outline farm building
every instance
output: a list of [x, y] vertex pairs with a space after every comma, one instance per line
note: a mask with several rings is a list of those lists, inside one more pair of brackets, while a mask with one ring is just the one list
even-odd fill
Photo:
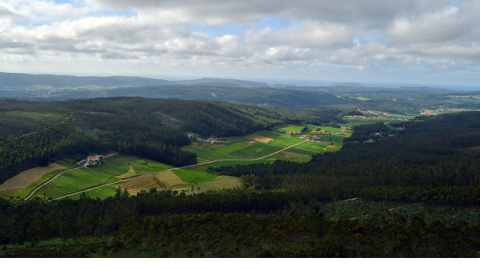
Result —
[[85, 166], [89, 166], [98, 164], [103, 163], [103, 157], [99, 155], [91, 155], [93, 156], [88, 156], [86, 160]]
[[230, 141], [221, 139], [217, 139], [213, 137], [211, 137], [202, 141], [205, 143], [218, 144], [228, 144], [232, 142]]

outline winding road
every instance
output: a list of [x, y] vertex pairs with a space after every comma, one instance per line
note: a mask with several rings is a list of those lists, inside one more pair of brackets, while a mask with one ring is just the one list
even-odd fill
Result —
[[[307, 142], [310, 140], [305, 140], [287, 147], [267, 155], [261, 157], [248, 159], [222, 159], [212, 160], [187, 166], [171, 168], [164, 170], [146, 174], [135, 176], [110, 183], [100, 185], [78, 191], [54, 198], [51, 200], [56, 200], [76, 195], [89, 191], [116, 184], [132, 180], [150, 175], [154, 175], [159, 173], [181, 169], [196, 167], [218, 162], [233, 161], [255, 161], [267, 158]], [[61, 173], [57, 175], [48, 181], [44, 183], [32, 191], [24, 200], [28, 200], [39, 190], [44, 186], [51, 182], [61, 175], [74, 170], [80, 169], [81, 168], [76, 168]]]

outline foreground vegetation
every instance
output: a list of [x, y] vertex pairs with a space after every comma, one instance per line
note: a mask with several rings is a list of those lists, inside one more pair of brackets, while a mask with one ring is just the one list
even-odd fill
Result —
[[133, 197], [118, 193], [115, 197], [105, 200], [91, 199], [83, 196], [76, 200], [64, 200], [49, 202], [35, 200], [21, 205], [13, 206], [1, 199], [1, 220], [0, 241], [2, 248], [0, 256], [5, 257], [478, 257], [480, 249], [479, 209], [451, 209], [439, 207], [430, 207], [420, 204], [410, 205], [372, 202], [361, 200], [337, 200], [323, 190], [316, 189], [278, 192], [239, 190], [210, 192], [187, 196], [173, 192], [145, 192]]

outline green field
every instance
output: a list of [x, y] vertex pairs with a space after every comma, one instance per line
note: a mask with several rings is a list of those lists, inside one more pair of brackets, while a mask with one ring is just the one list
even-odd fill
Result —
[[207, 143], [195, 142], [191, 144], [182, 148], [185, 151], [196, 153], [198, 158], [209, 160], [220, 159], [225, 159], [240, 158], [233, 153], [237, 151], [241, 150], [249, 146], [249, 144], [241, 142], [239, 143], [233, 143], [225, 145], [219, 145]]
[[329, 133], [334, 134], [341, 132], [342, 130], [343, 129], [339, 128], [324, 126], [326, 127], [321, 127], [321, 131]]
[[284, 148], [300, 142], [304, 140], [301, 137], [288, 134], [281, 133], [273, 131], [265, 131], [257, 133], [259, 134], [259, 135], [273, 139], [269, 144], [269, 145], [276, 146], [282, 148]]
[[197, 184], [211, 181], [217, 177], [219, 176], [204, 171], [193, 169], [179, 169], [173, 171], [175, 175], [176, 175], [185, 182], [193, 184]]
[[179, 192], [184, 192], [188, 194], [192, 194], [204, 192], [211, 190], [228, 189], [240, 187], [240, 183], [238, 177], [224, 176], [217, 176], [210, 181], [201, 183], [194, 185], [185, 185], [172, 188], [172, 190], [175, 190]]
[[[309, 161], [312, 154], [322, 153], [328, 151], [336, 151], [342, 147], [343, 138], [351, 135], [350, 127], [343, 126], [339, 128], [306, 124], [298, 125], [289, 124], [276, 127], [274, 131], [262, 131], [243, 137], [227, 138], [234, 143], [226, 145], [216, 145], [208, 143], [204, 143], [194, 142], [182, 149], [186, 151], [196, 152], [198, 162], [205, 161], [223, 159], [251, 159], [265, 156], [305, 140], [314, 135], [318, 136], [322, 138], [322, 142], [313, 141], [307, 142], [288, 150], [262, 160], [252, 161], [232, 161], [209, 164], [208, 167], [218, 167], [224, 164], [232, 165], [241, 164], [264, 163], [270, 163], [278, 159], [299, 162], [305, 162]], [[305, 126], [309, 129], [302, 134], [288, 134], [285, 132], [300, 132]]]
[[266, 159], [256, 160], [252, 161], [248, 160], [244, 161], [222, 161], [209, 164], [200, 167], [206, 168], [208, 167], [212, 168], [216, 168], [224, 166], [242, 165], [257, 164], [264, 163], [262, 164], [272, 163], [277, 159], [278, 159], [282, 156], [277, 156], [275, 155], [270, 158]]
[[141, 175], [156, 172], [162, 171], [173, 167], [173, 166], [157, 162], [152, 160], [146, 159], [145, 158], [139, 159], [137, 157], [137, 161], [131, 162], [131, 166], [132, 166], [136, 174], [137, 175]]
[[[113, 197], [115, 195], [116, 191], [116, 187], [113, 185], [108, 185], [110, 186], [105, 186], [100, 188], [88, 191], [85, 192], [85, 195], [92, 198], [96, 198], [105, 199], [109, 197]], [[77, 194], [70, 197], [68, 198], [75, 199], [79, 199], [81, 195], [82, 194]]]
[[168, 165], [160, 163], [147, 159], [140, 159], [136, 157], [130, 156], [117, 156], [105, 159], [104, 163], [90, 168], [93, 170], [113, 176], [123, 176], [120, 178], [127, 178], [126, 175], [128, 172], [128, 178], [136, 175], [141, 175], [149, 173], [161, 171], [173, 167]]
[[286, 132], [290, 132], [297, 133], [301, 132], [304, 127], [309, 125], [280, 125], [275, 128], [275, 130]]
[[68, 194], [86, 189], [92, 187], [108, 183], [110, 183], [120, 180], [112, 176], [101, 173], [90, 169], [80, 168], [80, 169], [66, 173], [60, 176], [56, 179], [44, 187], [37, 193], [38, 196], [47, 198], [51, 197], [53, 198]]
[[253, 158], [262, 157], [268, 155], [277, 151], [281, 150], [281, 148], [267, 144], [257, 143], [253, 143], [253, 144], [240, 150], [238, 150], [232, 153], [236, 156], [240, 157], [249, 158]]
[[311, 155], [313, 154], [325, 152], [327, 147], [326, 143], [324, 142], [310, 141], [309, 142], [299, 145], [289, 150], [290, 151], [296, 153]]
[[212, 181], [203, 183], [198, 186], [204, 191], [218, 189], [225, 189], [239, 187], [240, 185], [239, 179], [237, 177], [227, 176], [218, 176]]
[[111, 158], [105, 159], [105, 162], [96, 166], [91, 167], [91, 169], [100, 172], [111, 175], [117, 176], [125, 173], [129, 170], [129, 166], [128, 163], [133, 162], [138, 159], [137, 158], [128, 156], [116, 156]]

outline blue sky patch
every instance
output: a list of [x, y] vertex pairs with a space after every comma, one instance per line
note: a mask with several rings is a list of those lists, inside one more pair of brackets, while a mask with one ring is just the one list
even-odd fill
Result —
[[253, 27], [255, 28], [253, 29], [259, 30], [268, 27], [275, 30], [281, 29], [285, 29], [291, 26], [288, 24], [277, 18], [272, 17], [268, 17], [263, 19]]

